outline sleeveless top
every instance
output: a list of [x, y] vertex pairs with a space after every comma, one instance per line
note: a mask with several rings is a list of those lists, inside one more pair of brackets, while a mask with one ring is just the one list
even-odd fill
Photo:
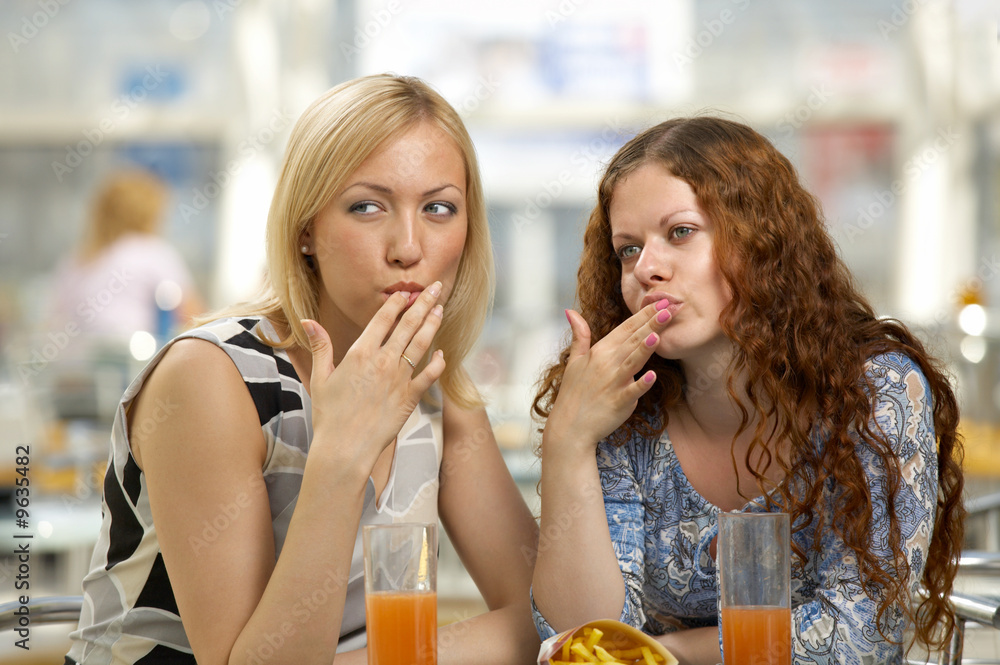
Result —
[[[269, 347], [261, 338], [278, 339], [270, 322], [261, 317], [223, 318], [179, 335], [162, 349], [128, 387], [118, 407], [111, 438], [112, 449], [102, 499], [103, 521], [88, 573], [83, 580], [84, 607], [66, 662], [90, 665], [117, 663], [196, 663], [181, 621], [164, 564], [151, 514], [145, 476], [132, 457], [128, 440], [128, 407], [168, 347], [179, 338], [196, 338], [212, 342], [225, 351], [239, 370], [258, 413], [267, 448], [263, 473], [269, 500], [276, 557], [280, 555], [291, 516], [294, 511], [312, 436], [311, 400], [284, 350]], [[437, 392], [419, 404], [400, 432], [387, 484], [376, 501], [374, 482], [368, 478], [360, 525], [399, 522], [437, 522], [438, 473], [442, 455], [441, 399]], [[356, 649], [366, 645], [361, 527], [355, 541], [338, 651]], [[212, 532], [207, 526], [202, 534], [207, 544]], [[225, 528], [221, 514], [215, 528]]]

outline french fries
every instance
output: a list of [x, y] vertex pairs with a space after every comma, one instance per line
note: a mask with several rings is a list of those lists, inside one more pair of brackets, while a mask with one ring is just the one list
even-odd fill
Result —
[[584, 627], [578, 635], [566, 640], [561, 647], [560, 652], [549, 661], [550, 665], [565, 665], [583, 663], [595, 663], [599, 665], [676, 665], [676, 660], [669, 661], [646, 645], [631, 644], [624, 648], [621, 640], [613, 641], [604, 638], [604, 632], [595, 627]]

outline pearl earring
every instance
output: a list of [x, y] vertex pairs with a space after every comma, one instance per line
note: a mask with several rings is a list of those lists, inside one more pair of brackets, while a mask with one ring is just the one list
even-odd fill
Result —
[[300, 249], [301, 249], [301, 253], [306, 254], [310, 253], [309, 252], [309, 247], [306, 245], [302, 245]]

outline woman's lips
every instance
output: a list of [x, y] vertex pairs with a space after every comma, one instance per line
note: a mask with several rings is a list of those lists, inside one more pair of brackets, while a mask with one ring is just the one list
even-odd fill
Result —
[[423, 288], [418, 286], [416, 286], [409, 288], [390, 288], [389, 290], [383, 291], [382, 295], [384, 300], [388, 300], [395, 292], [405, 292], [409, 293], [407, 302], [404, 309], [409, 308], [418, 299], [422, 292]]
[[660, 293], [655, 293], [645, 296], [641, 302], [640, 309], [645, 307], [653, 303], [657, 303], [663, 300], [667, 300], [669, 304], [665, 309], [670, 312], [671, 316], [674, 316], [679, 309], [683, 306], [683, 303], [668, 295]]

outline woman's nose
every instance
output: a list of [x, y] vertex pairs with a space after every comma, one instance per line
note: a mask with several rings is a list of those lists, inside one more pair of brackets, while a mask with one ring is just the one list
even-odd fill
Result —
[[415, 216], [407, 213], [399, 216], [392, 224], [389, 235], [387, 251], [387, 261], [404, 268], [412, 266], [422, 258], [422, 247], [419, 223]]
[[667, 255], [653, 244], [646, 244], [641, 251], [633, 272], [636, 278], [640, 281], [647, 284], [656, 282], [669, 280], [672, 276]]

